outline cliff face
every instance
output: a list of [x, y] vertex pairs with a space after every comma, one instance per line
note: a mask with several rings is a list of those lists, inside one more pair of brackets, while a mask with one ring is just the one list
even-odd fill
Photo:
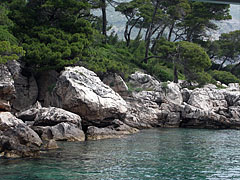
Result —
[[[40, 150], [50, 146], [45, 144], [49, 142], [56, 147], [55, 141], [61, 140], [72, 141], [83, 141], [86, 139], [92, 140], [121, 137], [125, 135], [138, 132], [139, 129], [157, 127], [186, 127], [223, 129], [227, 128], [240, 129], [240, 89], [239, 84], [230, 84], [224, 89], [219, 89], [214, 85], [210, 85], [192, 90], [185, 88], [186, 82], [181, 81], [180, 83], [176, 84], [172, 82], [160, 82], [150, 75], [140, 72], [136, 72], [129, 77], [129, 82], [125, 83], [121, 77], [116, 74], [110, 74], [103, 79], [104, 83], [99, 79], [95, 73], [83, 67], [68, 67], [59, 74], [52, 71], [42, 73], [36, 79], [30, 74], [24, 73], [24, 67], [14, 60], [11, 64], [1, 66], [0, 97], [0, 152], [1, 156], [10, 157], [16, 157], [35, 156], [39, 154]], [[41, 101], [44, 107], [37, 101]]]

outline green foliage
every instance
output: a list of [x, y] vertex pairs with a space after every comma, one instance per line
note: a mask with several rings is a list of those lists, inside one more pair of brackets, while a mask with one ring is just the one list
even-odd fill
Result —
[[203, 48], [196, 44], [184, 41], [177, 43], [178, 49], [179, 58], [177, 61], [178, 64], [182, 66], [183, 70], [183, 72], [187, 80], [192, 81], [198, 81], [199, 77], [198, 78], [198, 73], [200, 73], [211, 66], [211, 62], [209, 57]]
[[235, 63], [238, 59], [238, 57], [240, 54], [240, 30], [236, 30], [238, 31], [235, 31], [227, 33], [223, 33], [219, 38], [220, 39], [213, 42], [214, 43], [218, 45], [218, 47], [216, 50], [218, 59], [222, 61], [220, 66], [218, 70], [222, 69], [223, 66], [225, 62]]
[[17, 40], [12, 34], [10, 31], [10, 30], [13, 26], [13, 22], [8, 18], [8, 14], [9, 12], [7, 8], [4, 6], [6, 6], [5, 4], [1, 4], [0, 7], [0, 41], [8, 41], [12, 44], [16, 45], [18, 44]]
[[167, 67], [162, 65], [159, 63], [158, 63], [153, 66], [149, 65], [151, 64], [150, 62], [148, 67], [150, 72], [160, 80], [163, 81], [173, 81], [173, 70], [168, 68]]
[[196, 76], [197, 78], [196, 79], [198, 80], [196, 80], [198, 83], [200, 87], [201, 87], [206, 84], [210, 83], [214, 83], [214, 81], [211, 75], [206, 72], [202, 72], [204, 71], [200, 72], [197, 72]]
[[168, 88], [169, 90], [168, 83], [169, 82], [162, 82], [161, 85], [162, 90], [163, 90], [166, 96], [167, 93]]
[[22, 47], [19, 47], [15, 45], [11, 45], [8, 41], [0, 41], [0, 64], [3, 63], [5, 63], [10, 60], [18, 60], [19, 58], [20, 57], [24, 55], [25, 53], [25, 52]]
[[122, 77], [127, 78], [129, 74], [130, 74], [134, 72], [139, 68], [133, 63], [133, 55], [129, 52], [127, 48], [112, 46], [114, 45], [105, 45], [103, 46], [95, 47], [91, 49], [91, 59], [84, 61], [84, 65], [95, 72], [99, 75], [101, 76], [106, 73], [109, 72], [118, 73], [122, 75]]
[[226, 71], [222, 71], [214, 70], [215, 71], [211, 71], [210, 73], [212, 77], [216, 80], [221, 82], [222, 83], [226, 84], [233, 83], [240, 83], [240, 80], [235, 76], [231, 73]]
[[0, 26], [0, 41], [8, 41], [12, 44], [13, 44], [17, 45], [18, 43], [16, 38], [8, 31], [6, 27], [2, 26]]
[[[196, 44], [185, 41], [178, 42], [174, 43], [175, 42], [170, 42], [162, 38], [157, 42], [156, 47], [156, 52], [158, 56], [158, 59], [154, 58], [156, 59], [149, 60], [148, 65], [150, 72], [151, 72], [161, 79], [160, 80], [166, 81], [167, 80], [173, 80], [173, 70], [171, 70], [171, 72], [165, 67], [161, 67], [161, 64], [165, 63], [166, 64], [173, 63], [171, 64], [175, 63], [176, 66], [179, 72], [178, 71], [179, 76], [181, 71], [184, 75], [185, 76], [180, 78], [186, 78], [186, 80], [191, 81], [198, 81], [199, 77], [198, 73], [200, 73], [211, 66], [211, 62], [207, 54], [203, 48]], [[167, 66], [171, 67], [173, 69], [173, 66]]]
[[139, 92], [146, 91], [150, 91], [153, 89], [145, 89], [137, 87], [137, 89], [133, 84], [129, 83], [126, 83], [127, 87], [128, 87], [128, 91], [131, 92]]
[[23, 46], [27, 53], [23, 60], [33, 67], [38, 70], [54, 69], [58, 69], [64, 66], [76, 63], [80, 60], [82, 60], [83, 56], [89, 54], [86, 48], [89, 44], [89, 42], [86, 38], [84, 34], [76, 33], [75, 34], [65, 33], [64, 31], [54, 28], [50, 28], [36, 27], [35, 29], [34, 38], [28, 38], [24, 44], [23, 42]]
[[[89, 56], [89, 47], [91, 43], [93, 31], [89, 20], [90, 14], [90, 6], [87, 0], [80, 1], [76, 0], [45, 0], [41, 1], [37, 0], [31, 0], [27, 1], [23, 0], [16, 0], [12, 1], [6, 1], [10, 11], [8, 15], [14, 23], [14, 27], [11, 28], [14, 36], [18, 38], [19, 41], [23, 46], [26, 51], [26, 55], [22, 60], [24, 61], [35, 70], [60, 69], [65, 66], [77, 63], [85, 58]], [[10, 36], [6, 36], [6, 31], [0, 29], [0, 41], [1, 39], [1, 34], [7, 40], [14, 43], [16, 40]]]
[[1, 3], [0, 8], [0, 26], [4, 26], [8, 28], [8, 27], [12, 27], [13, 26], [13, 22], [8, 18], [8, 14], [9, 12], [3, 3], [2, 5]]

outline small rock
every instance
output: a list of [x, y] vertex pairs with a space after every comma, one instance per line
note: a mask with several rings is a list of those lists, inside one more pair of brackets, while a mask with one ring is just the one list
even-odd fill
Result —
[[44, 149], [48, 150], [57, 149], [59, 148], [56, 141], [52, 139], [50, 140], [44, 145]]
[[90, 140], [95, 140], [111, 138], [120, 138], [124, 136], [125, 135], [133, 134], [138, 132], [138, 130], [129, 126], [118, 120], [114, 120], [113, 123], [113, 125], [103, 128], [100, 128], [92, 126], [88, 127], [87, 134], [87, 139]]

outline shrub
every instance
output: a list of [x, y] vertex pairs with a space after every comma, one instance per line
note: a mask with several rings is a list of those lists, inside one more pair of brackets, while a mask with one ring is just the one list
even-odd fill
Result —
[[25, 43], [22, 44], [27, 53], [23, 60], [33, 67], [37, 70], [55, 69], [59, 69], [67, 65], [76, 63], [81, 60], [88, 55], [87, 47], [89, 46], [89, 42], [85, 35], [79, 33], [71, 34], [55, 28], [35, 27], [35, 38], [30, 38], [26, 39]]
[[17, 45], [11, 45], [10, 42], [6, 41], [0, 41], [0, 64], [3, 63], [5, 63], [10, 60], [17, 60], [22, 56], [24, 56], [25, 52], [22, 47], [18, 47]]
[[197, 75], [197, 81], [200, 87], [201, 87], [206, 84], [209, 83], [214, 83], [215, 84], [212, 77], [211, 76], [211, 75], [206, 72], [198, 72]]
[[101, 76], [108, 72], [117, 73], [121, 75], [125, 79], [127, 79], [130, 74], [134, 72], [139, 68], [132, 62], [133, 58], [131, 54], [128, 50], [127, 48], [120, 48], [122, 47], [116, 48], [115, 46], [111, 45], [105, 45], [103, 46], [99, 46], [92, 48], [91, 49], [91, 58], [87, 59], [83, 62], [86, 67], [92, 70], [98, 74], [100, 76]]
[[212, 77], [216, 80], [221, 82], [222, 83], [226, 84], [233, 83], [240, 83], [240, 81], [236, 76], [231, 73], [226, 71], [222, 71], [214, 70], [215, 71], [211, 71], [210, 73]]

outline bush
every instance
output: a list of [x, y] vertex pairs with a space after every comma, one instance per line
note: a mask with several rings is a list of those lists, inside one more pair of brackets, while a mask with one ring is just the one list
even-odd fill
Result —
[[35, 35], [34, 33], [35, 38], [27, 38], [23, 46], [27, 53], [23, 60], [33, 67], [37, 70], [60, 69], [65, 66], [76, 63], [81, 60], [88, 55], [87, 47], [89, 46], [89, 42], [85, 35], [80, 33], [71, 34], [55, 28], [36, 27], [35, 30]]
[[152, 74], [158, 78], [160, 80], [165, 82], [166, 81], [172, 81], [173, 79], [173, 70], [168, 68], [164, 66], [159, 65], [155, 65], [157, 66], [152, 67]]
[[11, 45], [10, 42], [6, 41], [0, 41], [0, 64], [3, 63], [5, 63], [10, 60], [17, 60], [22, 56], [24, 56], [25, 52], [22, 47], [18, 47], [17, 45]]
[[103, 45], [102, 47], [100, 46], [96, 46], [98, 47], [91, 48], [91, 58], [88, 59], [83, 62], [85, 66], [95, 72], [100, 76], [101, 76], [108, 72], [116, 73], [121, 74], [123, 78], [127, 79], [130, 74], [135, 72], [138, 68], [133, 62], [133, 58], [131, 53], [129, 52], [127, 48], [122, 48], [120, 47], [118, 48], [112, 45]]
[[0, 26], [0, 41], [8, 41], [13, 45], [17, 45], [18, 43], [17, 44], [17, 39], [10, 33], [9, 32], [4, 26]]
[[211, 83], [215, 84], [213, 79], [211, 75], [206, 72], [198, 72], [197, 75], [197, 81], [200, 87], [201, 87], [206, 84]]
[[221, 82], [222, 83], [226, 84], [233, 83], [240, 83], [240, 81], [236, 76], [229, 72], [225, 71], [221, 71], [213, 70], [215, 71], [211, 71], [210, 73], [212, 77], [216, 80]]

